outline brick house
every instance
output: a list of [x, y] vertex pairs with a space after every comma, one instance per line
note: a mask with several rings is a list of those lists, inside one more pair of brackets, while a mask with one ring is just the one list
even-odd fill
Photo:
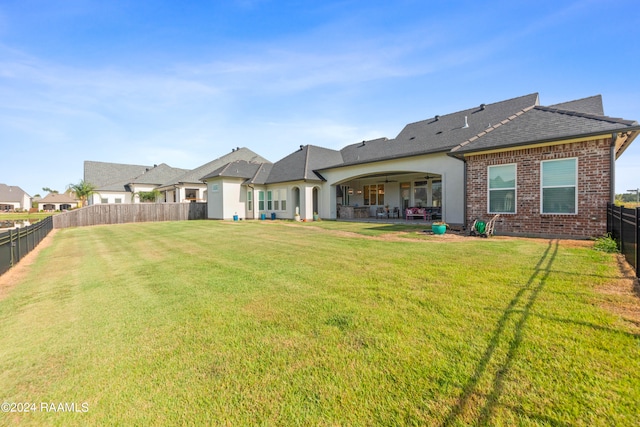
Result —
[[496, 225], [496, 232], [500, 234], [584, 238], [606, 234], [606, 205], [614, 200], [614, 181], [615, 161], [638, 134], [638, 122], [604, 116], [601, 97], [596, 96], [549, 107], [535, 105], [486, 130], [484, 134], [466, 141], [451, 150], [452, 155], [464, 160], [466, 165], [466, 223], [471, 224], [476, 217], [485, 218], [498, 213], [502, 216]]

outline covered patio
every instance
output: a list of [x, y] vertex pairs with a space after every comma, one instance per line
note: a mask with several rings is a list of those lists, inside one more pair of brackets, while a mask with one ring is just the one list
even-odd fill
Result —
[[442, 175], [417, 172], [397, 172], [391, 172], [370, 174], [346, 180], [336, 186], [336, 217], [340, 220], [364, 220], [369, 219], [377, 221], [420, 221], [427, 223], [442, 219], [443, 202], [442, 191]]

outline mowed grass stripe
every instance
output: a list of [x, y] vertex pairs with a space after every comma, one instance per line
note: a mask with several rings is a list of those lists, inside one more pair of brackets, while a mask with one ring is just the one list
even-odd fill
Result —
[[52, 246], [43, 251], [28, 277], [0, 302], [0, 361], [3, 367], [0, 384], [3, 401], [88, 402], [90, 410], [85, 414], [2, 414], [0, 419], [32, 424], [250, 424], [451, 425], [475, 423], [517, 424], [623, 424], [638, 417], [637, 401], [640, 396], [640, 354], [637, 331], [600, 307], [605, 298], [595, 289], [620, 277], [613, 257], [582, 247], [572, 247], [545, 240], [470, 239], [445, 243], [426, 237], [413, 227], [324, 222], [312, 224], [191, 221], [67, 229], [59, 231]]

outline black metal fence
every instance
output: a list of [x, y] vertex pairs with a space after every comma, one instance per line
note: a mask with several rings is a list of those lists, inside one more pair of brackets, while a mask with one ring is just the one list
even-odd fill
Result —
[[0, 232], [0, 275], [8, 270], [17, 263], [40, 243], [43, 238], [53, 229], [53, 222], [52, 217], [48, 217], [32, 225], [26, 227]]
[[640, 256], [638, 248], [640, 237], [640, 208], [632, 209], [616, 206], [609, 204], [607, 208], [607, 230], [618, 243], [621, 252], [625, 257], [628, 263], [634, 267], [636, 277], [640, 277]]

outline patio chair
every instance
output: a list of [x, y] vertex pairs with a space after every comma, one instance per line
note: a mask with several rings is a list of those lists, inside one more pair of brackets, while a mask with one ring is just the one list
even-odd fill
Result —
[[393, 218], [400, 218], [400, 211], [399, 207], [394, 207], [392, 211], [390, 213], [390, 217]]
[[384, 207], [378, 207], [376, 210], [376, 217], [379, 218], [383, 218], [388, 216], [386, 211]]

